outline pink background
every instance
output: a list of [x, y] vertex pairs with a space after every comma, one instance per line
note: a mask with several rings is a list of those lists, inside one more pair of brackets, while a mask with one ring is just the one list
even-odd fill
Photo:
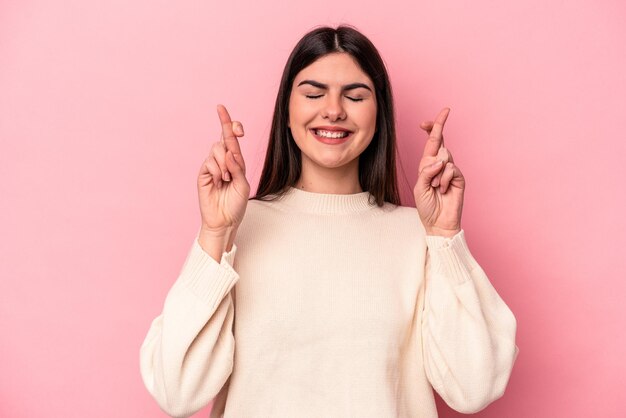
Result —
[[[446, 129], [446, 142], [468, 182], [463, 221], [471, 250], [517, 318], [520, 353], [505, 396], [477, 415], [483, 417], [619, 417], [624, 413], [626, 284], [624, 200], [626, 109], [626, 11], [622, 1], [450, 1], [338, 1], [294, 2], [124, 1], [91, 2], [3, 1], [0, 6], [0, 417], [164, 417], [141, 383], [138, 361], [139, 346], [181, 267], [200, 222], [195, 183], [198, 168], [220, 131], [214, 105], [222, 102], [247, 129], [242, 143], [252, 186], [255, 191], [281, 70], [294, 43], [315, 24], [353, 23], [374, 41], [387, 63], [396, 95], [400, 147], [406, 180], [404, 202], [409, 205], [424, 141], [417, 125], [448, 105], [452, 110]], [[461, 416], [437, 399], [441, 417]]]

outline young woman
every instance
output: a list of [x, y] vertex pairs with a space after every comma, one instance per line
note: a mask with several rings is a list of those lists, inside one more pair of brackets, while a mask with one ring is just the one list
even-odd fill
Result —
[[388, 76], [381, 58], [369, 39], [351, 27], [313, 29], [301, 39], [287, 61], [278, 94], [264, 167], [256, 195], [251, 199], [245, 164], [238, 141], [244, 135], [242, 123], [232, 121], [225, 107], [217, 106], [223, 133], [202, 165], [197, 181], [202, 224], [179, 276], [167, 296], [162, 313], [153, 321], [141, 349], [141, 371], [146, 387], [164, 411], [173, 416], [189, 416], [214, 400], [211, 417], [407, 417], [437, 417], [433, 389], [454, 409], [467, 413], [477, 412], [503, 395], [517, 355], [515, 317], [495, 290], [467, 247], [461, 223], [465, 179], [444, 144], [442, 132], [449, 110], [444, 108], [434, 121], [420, 125], [429, 135], [419, 166], [419, 176], [414, 189], [416, 208], [400, 206], [396, 176], [396, 151], [393, 104]]

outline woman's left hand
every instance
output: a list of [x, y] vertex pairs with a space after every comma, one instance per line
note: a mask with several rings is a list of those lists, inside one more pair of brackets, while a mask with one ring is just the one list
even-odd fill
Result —
[[461, 231], [461, 220], [465, 180], [459, 168], [455, 165], [450, 152], [444, 145], [442, 131], [450, 109], [444, 108], [439, 114], [434, 122], [423, 122], [420, 127], [429, 134], [419, 166], [419, 174], [414, 190], [414, 196], [417, 210], [428, 235], [437, 235], [451, 237]]

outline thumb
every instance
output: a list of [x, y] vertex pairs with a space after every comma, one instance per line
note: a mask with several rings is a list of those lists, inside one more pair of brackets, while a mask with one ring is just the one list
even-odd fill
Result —
[[418, 179], [418, 183], [422, 189], [428, 188], [433, 178], [441, 171], [444, 166], [442, 160], [439, 160], [434, 163], [430, 165], [423, 168], [419, 175]]

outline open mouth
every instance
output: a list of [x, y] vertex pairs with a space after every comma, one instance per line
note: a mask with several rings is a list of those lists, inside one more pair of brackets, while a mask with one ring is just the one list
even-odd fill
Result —
[[327, 139], [335, 140], [342, 139], [346, 138], [353, 133], [349, 131], [334, 131], [319, 129], [311, 129], [312, 133], [317, 137]]

